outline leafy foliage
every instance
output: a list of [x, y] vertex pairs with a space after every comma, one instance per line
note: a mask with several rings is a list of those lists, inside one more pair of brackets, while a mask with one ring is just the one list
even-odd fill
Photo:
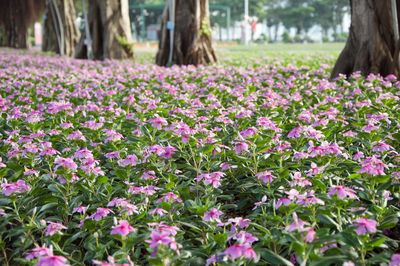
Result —
[[329, 82], [326, 65], [315, 67], [315, 61], [304, 62], [298, 67], [281, 63], [255, 67], [225, 66], [166, 68], [112, 61], [94, 62], [2, 52], [0, 58], [0, 175], [1, 181], [0, 214], [0, 256], [2, 265], [51, 265], [49, 261], [57, 261], [58, 265], [105, 264], [105, 260], [115, 264], [160, 265], [199, 265], [215, 263], [219, 265], [335, 265], [353, 262], [361, 265], [396, 264], [399, 235], [398, 227], [400, 120], [399, 111], [399, 84], [394, 77], [371, 76], [364, 78], [355, 73], [348, 81], [343, 77]]

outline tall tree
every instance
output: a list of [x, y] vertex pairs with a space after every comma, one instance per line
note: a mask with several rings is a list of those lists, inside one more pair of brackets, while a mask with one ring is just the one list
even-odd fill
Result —
[[217, 58], [212, 43], [212, 35], [209, 16], [209, 0], [175, 0], [174, 34], [173, 37], [172, 58], [170, 58], [170, 32], [168, 28], [168, 21], [172, 18], [169, 18], [169, 1], [167, 1], [163, 16], [161, 27], [161, 36], [159, 44], [159, 49], [156, 56], [156, 64], [164, 66], [170, 64], [187, 65], [192, 64], [196, 65], [203, 64], [208, 64], [216, 62]]
[[90, 45], [92, 50], [93, 58], [101, 60], [106, 59], [125, 59], [133, 57], [133, 51], [131, 41], [131, 34], [129, 18], [129, 9], [128, 0], [89, 0], [88, 17], [88, 22], [89, 26], [88, 35], [83, 33], [77, 47], [75, 55], [78, 58], [87, 58], [88, 52], [88, 45]]
[[45, 51], [51, 51], [62, 55], [73, 56], [75, 51], [75, 47], [79, 39], [79, 33], [75, 23], [76, 15], [75, 8], [73, 0], [48, 0], [46, 3], [46, 10], [44, 24], [44, 32], [42, 50]]
[[15, 48], [28, 48], [28, 30], [39, 17], [43, 10], [44, 6], [44, 1], [40, 0], [0, 0], [0, 28], [2, 28], [1, 32], [4, 34], [3, 39], [2, 45]]
[[[365, 75], [372, 73], [378, 73], [385, 76], [391, 74], [399, 75], [399, 45], [398, 40], [395, 40], [396, 28], [393, 21], [391, 1], [373, 0], [350, 0], [351, 8], [351, 19], [350, 34], [345, 47], [338, 59], [332, 73], [332, 78], [336, 77], [340, 74], [349, 75], [356, 71], [360, 71]], [[396, 0], [397, 10], [400, 6], [400, 0]], [[397, 20], [400, 21], [399, 14]]]
[[281, 7], [281, 10], [279, 11], [282, 21], [282, 22], [286, 29], [290, 30], [292, 28], [296, 28], [296, 34], [299, 35], [303, 34], [307, 35], [308, 31], [312, 27], [314, 23], [313, 19], [313, 15], [315, 11], [314, 7], [311, 4], [309, 0], [287, 0], [285, 5]]

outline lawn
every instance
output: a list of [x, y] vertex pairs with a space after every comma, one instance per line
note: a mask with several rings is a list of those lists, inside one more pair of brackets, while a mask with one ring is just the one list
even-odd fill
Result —
[[[287, 61], [288, 63], [292, 60], [300, 64], [305, 61], [309, 61], [318, 58], [327, 58], [330, 64], [334, 60], [335, 60], [344, 46], [344, 43], [326, 43], [304, 44], [251, 44], [248, 46], [224, 43], [218, 44], [215, 45], [217, 55], [220, 63], [226, 65], [242, 65], [265, 64], [277, 59]], [[155, 55], [157, 51], [156, 43], [152, 43], [147, 46], [143, 44], [137, 45], [135, 48], [135, 60], [139, 63], [153, 63]]]
[[[400, 84], [395, 77], [363, 76], [356, 74], [346, 79], [329, 80], [329, 71], [341, 45], [313, 45], [308, 46], [292, 45], [218, 48], [222, 65], [161, 68], [153, 65], [113, 61], [98, 62], [0, 50], [0, 265], [262, 265], [399, 265], [400, 228], [398, 224], [400, 191]], [[137, 57], [146, 57], [138, 48]]]

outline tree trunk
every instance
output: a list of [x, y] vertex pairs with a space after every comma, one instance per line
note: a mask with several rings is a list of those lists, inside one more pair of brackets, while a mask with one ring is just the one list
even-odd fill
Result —
[[275, 44], [278, 40], [278, 34], [279, 28], [279, 24], [277, 24], [275, 25], [274, 38], [274, 39]]
[[[384, 76], [391, 74], [399, 75], [399, 53], [394, 36], [394, 31], [392, 21], [391, 1], [373, 0], [351, 0], [351, 13], [352, 17], [349, 37], [345, 47], [338, 59], [330, 77], [334, 78], [341, 74], [349, 75], [356, 71], [360, 71], [364, 75], [371, 73], [380, 74]], [[396, 0], [398, 9], [400, 6], [400, 0]]]
[[34, 1], [35, 0], [0, 0], [0, 26], [4, 35], [3, 38], [3, 45], [14, 48], [24, 49], [29, 47], [28, 40], [28, 28], [32, 25], [39, 15], [42, 9], [42, 1], [38, 0]]
[[[128, 0], [91, 0], [89, 3], [88, 19], [92, 43], [92, 47], [94, 59], [104, 60], [105, 59], [124, 59], [133, 58], [132, 40], [129, 16], [129, 11]], [[77, 46], [75, 57], [79, 58], [87, 58], [87, 48], [85, 44], [86, 34], [82, 34], [81, 38]]]
[[267, 24], [268, 41], [269, 42], [273, 42], [272, 31], [272, 26], [268, 26]]
[[209, 4], [208, 0], [175, 0], [175, 4], [176, 8], [175, 13], [175, 21], [174, 38], [172, 62], [169, 62], [170, 44], [170, 34], [167, 28], [167, 23], [169, 19], [169, 11], [168, 0], [164, 12], [161, 27], [161, 36], [159, 44], [159, 49], [156, 56], [156, 64], [163, 66], [167, 66], [169, 63], [181, 65], [201, 65], [215, 63], [217, 60], [215, 52], [212, 43], [212, 34], [210, 26], [209, 11]]
[[[79, 39], [79, 32], [76, 26], [75, 21], [76, 15], [75, 8], [73, 0], [56, 0], [52, 1], [47, 1], [46, 8], [46, 14], [44, 22], [44, 33], [42, 49], [44, 51], [50, 51], [54, 52], [58, 54], [69, 56], [73, 56], [75, 51], [75, 47]], [[60, 45], [64, 46], [62, 52]], [[57, 14], [61, 15], [58, 19]], [[63, 45], [61, 43], [63, 39]], [[55, 5], [54, 7], [53, 2]]]

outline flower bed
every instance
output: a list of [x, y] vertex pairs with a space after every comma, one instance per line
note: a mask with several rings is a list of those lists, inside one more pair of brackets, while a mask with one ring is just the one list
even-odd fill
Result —
[[152, 66], [113, 62], [91, 62], [2, 52], [0, 59], [0, 174], [1, 182], [0, 211], [0, 257], [2, 265], [81, 265], [86, 264], [109, 265], [123, 264], [152, 265], [326, 265], [376, 265], [380, 263], [400, 265], [399, 255], [395, 255], [400, 237], [398, 222], [399, 181], [400, 177], [400, 84], [392, 77], [383, 78], [371, 75], [365, 79], [355, 74], [348, 80], [341, 78], [332, 83], [327, 80], [328, 72], [324, 66], [318, 69], [278, 65], [269, 65], [253, 68], [229, 67], [173, 67], [168, 69]]

